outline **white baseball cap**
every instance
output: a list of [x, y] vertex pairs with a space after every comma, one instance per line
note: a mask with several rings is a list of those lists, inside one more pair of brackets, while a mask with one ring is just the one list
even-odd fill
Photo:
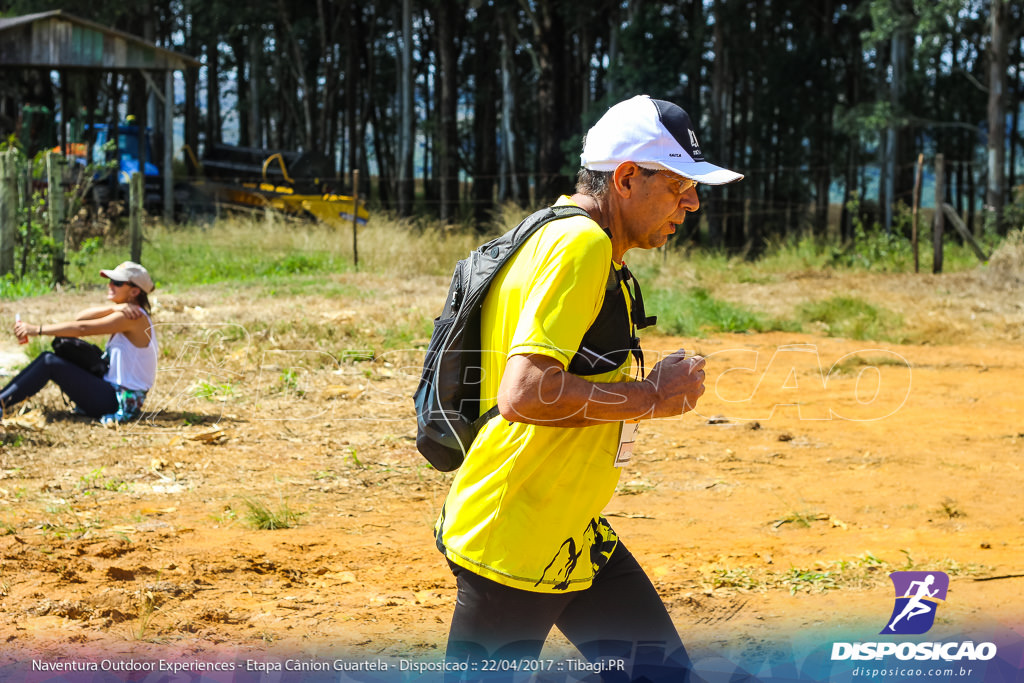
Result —
[[597, 171], [613, 171], [621, 162], [632, 161], [645, 168], [665, 169], [703, 184], [722, 185], [742, 179], [743, 175], [705, 161], [695, 131], [688, 114], [677, 105], [645, 95], [639, 95], [612, 106], [586, 135], [581, 161], [582, 167]]
[[109, 270], [101, 270], [99, 274], [109, 279], [124, 282], [128, 282], [133, 285], [138, 287], [148, 294], [152, 292], [155, 286], [153, 281], [147, 270], [139, 264], [131, 261], [126, 261], [118, 265], [115, 269]]

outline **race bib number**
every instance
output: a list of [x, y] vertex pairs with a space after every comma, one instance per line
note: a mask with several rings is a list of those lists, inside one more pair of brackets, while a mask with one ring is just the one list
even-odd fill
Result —
[[635, 422], [622, 422], [620, 430], [620, 436], [618, 449], [614, 464], [615, 467], [622, 467], [628, 464], [632, 460], [635, 441], [639, 425]]

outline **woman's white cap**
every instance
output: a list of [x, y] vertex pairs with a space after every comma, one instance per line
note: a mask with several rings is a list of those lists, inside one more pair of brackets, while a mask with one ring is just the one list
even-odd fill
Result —
[[722, 185], [742, 179], [743, 175], [705, 161], [695, 131], [688, 114], [678, 105], [644, 95], [639, 95], [612, 106], [586, 135], [581, 161], [582, 167], [597, 171], [612, 171], [621, 163], [631, 161], [648, 168], [662, 168], [703, 184]]
[[138, 287], [148, 294], [152, 292], [154, 288], [154, 283], [149, 273], [144, 267], [137, 263], [131, 261], [127, 261], [118, 265], [115, 269], [109, 270], [101, 270], [99, 274], [109, 279], [126, 282]]

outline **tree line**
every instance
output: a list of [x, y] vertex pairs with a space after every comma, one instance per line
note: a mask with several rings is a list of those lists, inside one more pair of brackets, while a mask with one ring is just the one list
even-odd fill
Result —
[[[355, 0], [142, 0], [94, 5], [90, 0], [10, 0], [0, 5], [8, 16], [59, 8], [202, 60], [203, 68], [185, 74], [186, 142], [194, 149], [219, 142], [236, 127], [239, 144], [257, 148], [302, 150], [326, 155], [343, 183], [357, 169], [381, 207], [405, 216], [426, 212], [446, 222], [484, 222], [497, 202], [546, 203], [572, 188], [583, 133], [612, 103], [641, 92], [679, 103], [692, 115], [711, 161], [746, 173], [745, 181], [703, 194], [704, 238], [712, 245], [742, 251], [795, 232], [827, 235], [830, 205], [839, 203], [838, 238], [849, 239], [857, 219], [847, 207], [872, 208], [872, 220], [887, 229], [901, 230], [901, 206], [911, 205], [917, 156], [942, 153], [946, 160], [946, 199], [976, 232], [1008, 229], [1001, 217], [1018, 179], [1024, 26], [1023, 0], [676, 0], [669, 2], [635, 0], [402, 0], [370, 2]], [[126, 76], [108, 75], [96, 87], [101, 96], [114, 96]]]

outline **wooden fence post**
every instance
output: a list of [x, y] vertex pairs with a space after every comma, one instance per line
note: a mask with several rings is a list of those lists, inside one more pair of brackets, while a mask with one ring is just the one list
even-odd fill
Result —
[[919, 251], [918, 230], [919, 208], [920, 202], [924, 154], [919, 152], [916, 168], [915, 182], [913, 192], [912, 221], [912, 243], [914, 263], [914, 272], [919, 274]]
[[955, 208], [947, 203], [942, 203], [941, 208], [942, 212], [949, 218], [950, 222], [969, 246], [970, 246], [981, 263], [987, 263], [988, 257], [970, 232], [965, 223], [956, 212]]
[[352, 173], [353, 179], [353, 212], [352, 228], [353, 234], [353, 256], [355, 269], [358, 270], [358, 252], [357, 241], [358, 219], [359, 191], [359, 169], [354, 169]]
[[17, 181], [18, 151], [11, 149], [5, 152], [0, 152], [0, 275], [5, 275], [14, 272], [14, 250], [17, 231], [18, 199], [18, 185]]
[[945, 190], [944, 165], [944, 154], [936, 154], [935, 167], [935, 211], [933, 225], [933, 273], [941, 273], [943, 268], [943, 249], [944, 213], [941, 208], [944, 202]]
[[54, 253], [52, 267], [52, 275], [54, 284], [64, 283], [65, 277], [64, 269], [65, 261], [66, 228], [65, 219], [65, 201], [63, 183], [65, 160], [61, 154], [52, 151], [47, 154], [46, 160], [47, 180], [47, 213], [51, 235], [54, 245]]
[[129, 204], [130, 246], [130, 259], [137, 263], [141, 263], [142, 241], [142, 226], [144, 211], [143, 207], [144, 197], [144, 190], [143, 173], [136, 172], [131, 175], [130, 181]]

